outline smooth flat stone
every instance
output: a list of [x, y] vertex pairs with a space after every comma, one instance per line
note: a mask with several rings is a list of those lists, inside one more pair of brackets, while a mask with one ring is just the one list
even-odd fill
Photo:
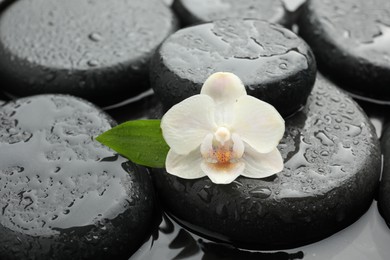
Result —
[[163, 170], [156, 170], [153, 175], [159, 196], [166, 207], [180, 222], [201, 234], [248, 248], [274, 249], [295, 247], [299, 245], [311, 243], [331, 235], [356, 221], [370, 206], [378, 185], [381, 168], [381, 157], [379, 143], [372, 125], [360, 107], [350, 98], [321, 76], [319, 76], [305, 108], [286, 120], [286, 132], [279, 146], [285, 165], [283, 172], [264, 179], [253, 179], [241, 177], [229, 185], [215, 185], [206, 177], [200, 179], [190, 180], [183, 179], [170, 175]]
[[0, 207], [2, 211], [0, 218], [0, 259], [128, 259], [148, 235], [153, 213], [153, 190], [151, 181], [146, 169], [133, 164], [94, 140], [97, 135], [111, 128], [114, 123], [106, 114], [89, 103], [77, 98], [61, 95], [42, 95], [20, 99], [15, 102], [10, 102], [0, 108]]
[[0, 16], [0, 76], [2, 80], [2, 88], [11, 94], [17, 96], [24, 96], [43, 93], [64, 93], [79, 96], [104, 106], [113, 104], [136, 95], [150, 88], [148, 80], [148, 74], [150, 57], [160, 43], [171, 33], [176, 29], [176, 20], [171, 10], [160, 0], [130, 1], [119, 1], [111, 2], [102, 0], [86, 1], [71, 0], [65, 1], [26, 0], [13, 2]]
[[337, 81], [339, 86], [365, 98], [378, 100], [384, 102], [390, 103], [390, 0], [309, 0], [306, 5], [299, 24], [300, 28], [299, 32], [312, 48], [315, 54], [320, 70]]
[[384, 131], [381, 140], [383, 159], [383, 169], [381, 182], [379, 192], [379, 196], [378, 205], [380, 212], [382, 216], [385, 220], [388, 226], [390, 227], [390, 125], [388, 125]]
[[212, 73], [220, 71], [231, 72], [239, 76], [247, 88], [248, 93], [271, 104], [284, 116], [290, 115], [300, 109], [305, 103], [315, 81], [316, 69], [316, 64], [311, 50], [303, 40], [290, 31], [277, 25], [270, 24], [264, 21], [254, 20], [231, 19], [218, 21], [186, 28], [178, 31], [171, 35], [161, 46], [153, 57], [150, 70], [150, 78], [152, 87], [164, 106], [168, 108], [190, 96], [200, 93], [200, 89], [204, 82]]
[[260, 0], [243, 0], [239, 1], [231, 0], [210, 0], [206, 1], [202, 0], [175, 0], [172, 7], [175, 11], [184, 25], [190, 25], [230, 18], [249, 18], [265, 20], [275, 23], [278, 23], [288, 27], [291, 26], [294, 21], [295, 16], [293, 15], [303, 1], [297, 0]]

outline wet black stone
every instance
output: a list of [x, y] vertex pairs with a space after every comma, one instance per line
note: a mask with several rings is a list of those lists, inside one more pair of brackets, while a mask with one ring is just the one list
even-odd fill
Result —
[[286, 166], [282, 172], [265, 179], [252, 179], [241, 177], [229, 185], [215, 185], [206, 177], [194, 180], [186, 180], [168, 174], [163, 170], [155, 171], [153, 175], [159, 196], [169, 211], [182, 223], [204, 235], [231, 242], [242, 247], [268, 249], [287, 248], [309, 243], [322, 239], [348, 226], [360, 217], [370, 207], [379, 179], [381, 164], [380, 147], [373, 127], [361, 109], [354, 101], [336, 88], [320, 75], [304, 109], [286, 120], [286, 132], [279, 146]]
[[184, 25], [196, 24], [229, 18], [250, 18], [259, 19], [281, 24], [285, 26], [291, 26], [295, 18], [295, 12], [303, 1], [289, 0], [284, 1], [282, 0], [243, 0], [239, 1], [233, 0], [211, 0], [207, 1], [201, 0], [175, 0], [172, 7], [175, 11]]
[[365, 98], [371, 98], [390, 103], [390, 1], [384, 0], [309, 0], [306, 5], [300, 21], [300, 33], [312, 48], [316, 56], [320, 70], [334, 79], [342, 87]]
[[150, 73], [152, 87], [164, 106], [169, 107], [199, 92], [203, 83], [212, 73], [220, 71], [232, 72], [241, 78], [247, 89], [247, 93], [272, 104], [284, 116], [294, 113], [304, 105], [315, 81], [316, 67], [315, 61], [311, 51], [305, 42], [290, 31], [277, 25], [270, 24], [263, 21], [234, 19], [232, 20], [222, 20], [211, 23], [194, 26], [177, 31], [164, 42], [152, 58]]
[[43, 95], [33, 97], [23, 98], [0, 107], [0, 208], [2, 213], [0, 217], [0, 259], [126, 259], [137, 249], [149, 232], [153, 211], [152, 185], [147, 169], [136, 166], [93, 139], [102, 132], [111, 128], [114, 123], [106, 114], [83, 100], [69, 96], [59, 95]]
[[382, 151], [383, 157], [383, 170], [381, 182], [379, 191], [379, 195], [378, 206], [381, 214], [385, 220], [388, 226], [390, 227], [390, 125], [387, 126], [381, 138]]
[[150, 58], [156, 47], [171, 33], [176, 29], [176, 20], [171, 10], [160, 0], [130, 1], [131, 0], [110, 2], [105, 0], [85, 1], [74, 0], [64, 1], [26, 0], [13, 2], [0, 16], [0, 76], [3, 88], [12, 95], [23, 96], [45, 93], [64, 93], [79, 96], [102, 105], [109, 105], [128, 98], [144, 91], [149, 88], [148, 75], [148, 69]]

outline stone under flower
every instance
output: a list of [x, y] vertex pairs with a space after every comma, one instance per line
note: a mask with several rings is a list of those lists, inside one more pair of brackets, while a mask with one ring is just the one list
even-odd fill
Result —
[[283, 169], [283, 160], [277, 146], [283, 136], [285, 129], [284, 120], [273, 106], [267, 103], [248, 95], [242, 82], [235, 74], [224, 72], [219, 72], [211, 75], [202, 86], [201, 93], [188, 98], [172, 107], [162, 118], [161, 127], [164, 138], [170, 148], [166, 160], [166, 171], [181, 178], [192, 179], [208, 176], [214, 183], [223, 184], [231, 183], [240, 175], [251, 178], [264, 178], [279, 172]]

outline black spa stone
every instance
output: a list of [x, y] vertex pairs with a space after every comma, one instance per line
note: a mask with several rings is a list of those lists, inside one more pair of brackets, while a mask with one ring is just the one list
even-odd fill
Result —
[[292, 25], [295, 17], [294, 13], [298, 8], [302, 1], [290, 0], [282, 1], [284, 0], [243, 0], [239, 1], [235, 0], [175, 0], [172, 7], [175, 11], [184, 25], [189, 25], [213, 21], [221, 19], [232, 18], [250, 18], [259, 19], [281, 24], [288, 27]]
[[378, 206], [381, 214], [385, 220], [388, 226], [390, 227], [390, 125], [387, 125], [386, 129], [385, 129], [381, 138], [382, 151], [383, 157], [383, 170], [381, 182], [379, 191], [379, 195]]
[[111, 128], [114, 123], [106, 114], [83, 100], [69, 96], [59, 95], [43, 95], [19, 99], [15, 102], [9, 102], [0, 108], [0, 206], [2, 214], [0, 216], [0, 259], [128, 259], [148, 235], [153, 213], [152, 183], [146, 169], [136, 166], [95, 141], [94, 137]]
[[313, 54], [305, 42], [292, 32], [280, 26], [263, 21], [250, 19], [230, 19], [194, 26], [179, 30], [170, 36], [156, 52], [152, 59], [150, 74], [151, 84], [156, 94], [167, 108], [195, 94], [199, 94], [204, 81], [213, 73], [220, 71], [231, 72], [240, 77], [247, 89], [248, 94], [252, 95], [272, 104], [284, 116], [290, 115], [300, 109], [305, 103], [315, 81], [316, 65]]
[[313, 242], [329, 236], [351, 224], [361, 216], [370, 206], [379, 181], [381, 165], [380, 147], [373, 127], [364, 113], [356, 103], [320, 75], [304, 109], [286, 120], [286, 132], [279, 146], [285, 165], [282, 172], [264, 179], [254, 179], [239, 177], [233, 183], [226, 185], [213, 184], [207, 177], [193, 180], [182, 179], [168, 174], [163, 170], [155, 171], [153, 175], [159, 196], [169, 212], [183, 224], [204, 235], [250, 248], [270, 249], [289, 248]]
[[390, 1], [386, 0], [309, 0], [306, 5], [299, 24], [300, 28], [299, 32], [312, 48], [317, 60], [319, 68], [322, 72], [338, 82], [338, 85], [364, 98], [374, 99], [384, 102], [390, 102]]
[[152, 0], [134, 1], [130, 0], [116, 1], [94, 0], [95, 1], [61, 0], [48, 1], [42, 0], [25, 0], [14, 2], [5, 9], [0, 16], [0, 75], [2, 88], [14, 96], [24, 96], [45, 93], [64, 93], [79, 96], [104, 106], [115, 103], [136, 95], [150, 88], [148, 80], [148, 65], [152, 54], [157, 46], [171, 33], [176, 29], [176, 20], [171, 10], [160, 0]]

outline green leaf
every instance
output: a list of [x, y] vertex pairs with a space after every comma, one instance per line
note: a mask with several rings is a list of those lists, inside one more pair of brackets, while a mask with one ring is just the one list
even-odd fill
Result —
[[119, 125], [103, 133], [96, 138], [96, 140], [112, 149], [135, 163], [140, 165], [158, 168], [164, 168], [167, 154], [169, 150], [169, 147], [164, 140], [160, 126], [161, 120], [137, 120], [135, 121], [129, 121]]

